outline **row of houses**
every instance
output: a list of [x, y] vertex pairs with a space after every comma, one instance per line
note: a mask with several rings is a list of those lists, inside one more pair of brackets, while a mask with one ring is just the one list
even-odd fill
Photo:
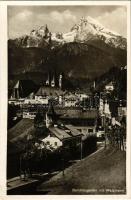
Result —
[[[52, 99], [53, 103], [58, 105], [68, 107], [72, 107], [79, 106], [81, 101], [82, 102], [85, 103], [84, 101], [87, 99], [89, 99], [89, 103], [88, 104], [93, 107], [92, 98], [93, 97], [88, 94], [80, 92], [70, 92], [66, 90], [62, 90], [62, 88], [60, 87], [53, 87], [47, 84], [45, 85], [40, 86], [36, 92], [36, 89], [32, 88], [32, 91], [29, 88], [29, 91], [31, 91], [28, 95], [26, 93], [26, 97], [23, 93], [28, 88], [28, 84], [27, 83], [27, 87], [25, 90], [25, 84], [22, 83], [25, 81], [18, 81], [14, 87], [13, 90], [12, 94], [9, 99], [9, 104], [20, 105], [29, 104], [34, 104], [39, 105], [37, 104], [47, 105], [49, 104], [49, 100]], [[24, 88], [23, 86], [24, 84]]]
[[40, 121], [35, 119], [35, 128], [39, 130], [45, 126], [48, 133], [45, 137], [41, 135], [40, 140], [43, 143], [43, 149], [45, 144], [48, 149], [49, 149], [53, 151], [54, 150], [64, 145], [70, 149], [74, 148], [80, 145], [82, 141], [86, 140], [89, 137], [96, 137], [96, 130], [98, 113], [97, 110], [92, 110], [84, 112], [80, 109], [60, 109], [54, 110], [52, 103], [50, 103], [48, 109], [45, 113], [43, 117], [42, 116]]
[[[98, 105], [99, 100], [99, 96], [92, 96], [92, 94], [88, 92], [88, 95], [87, 93], [77, 92], [70, 92], [66, 90], [63, 90], [61, 86], [62, 76], [60, 74], [59, 87], [57, 87], [54, 85], [50, 85], [48, 80], [47, 80], [45, 85], [43, 85], [38, 88], [38, 86], [36, 86], [32, 80], [18, 80], [14, 86], [11, 94], [9, 100], [9, 104], [21, 105], [26, 104], [34, 104], [39, 105], [37, 104], [47, 105], [49, 104], [49, 100], [52, 99], [56, 105], [57, 104], [58, 104], [62, 106], [69, 107], [73, 107], [83, 105], [81, 106], [93, 107]], [[112, 91], [114, 88], [112, 82], [105, 86], [106, 91]]]

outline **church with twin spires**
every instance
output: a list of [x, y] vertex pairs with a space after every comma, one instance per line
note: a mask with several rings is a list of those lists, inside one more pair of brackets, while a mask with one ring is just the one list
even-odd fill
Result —
[[56, 80], [56, 78], [54, 74], [53, 73], [52, 78], [49, 74], [48, 72], [48, 76], [47, 79], [45, 83], [46, 86], [53, 87], [51, 88], [57, 87], [58, 84], [58, 88], [62, 90], [63, 88], [63, 77], [62, 73], [60, 74], [58, 80]]

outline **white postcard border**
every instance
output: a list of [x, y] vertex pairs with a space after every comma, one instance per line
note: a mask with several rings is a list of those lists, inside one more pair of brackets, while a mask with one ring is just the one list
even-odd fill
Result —
[[[131, 78], [130, 53], [131, 53], [130, 49], [131, 45], [130, 36], [130, 1], [0, 1], [0, 22], [1, 26], [0, 35], [0, 128], [1, 126], [0, 135], [0, 199], [27, 199], [25, 198], [32, 199], [43, 199], [41, 198], [48, 199], [70, 199], [74, 198], [79, 199], [129, 199], [131, 198], [131, 148], [131, 137], [130, 133], [131, 129], [131, 103], [130, 105], [131, 99], [131, 83], [130, 76]], [[8, 62], [7, 55], [8, 57], [7, 50], [7, 42], [8, 38], [7, 33], [7, 5], [43, 5], [72, 5], [70, 6], [77, 5], [120, 5], [127, 6], [127, 22], [128, 26], [127, 31], [127, 72], [128, 70], [127, 77], [128, 82], [127, 93], [127, 101], [128, 99], [127, 108], [127, 150], [126, 169], [127, 175], [126, 173], [127, 180], [126, 178], [127, 186], [127, 195], [72, 195], [45, 195], [43, 198], [43, 195], [27, 195], [29, 196], [23, 195], [6, 195], [6, 162], [7, 144], [6, 146], [7, 140], [7, 106], [8, 102], [7, 98], [8, 94], [7, 85], [8, 75], [7, 68]]]

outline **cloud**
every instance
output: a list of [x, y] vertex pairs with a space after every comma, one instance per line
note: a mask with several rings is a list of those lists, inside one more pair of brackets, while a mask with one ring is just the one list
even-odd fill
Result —
[[127, 15], [126, 8], [124, 7], [120, 7], [116, 9], [111, 12], [106, 12], [102, 15], [98, 16], [96, 19], [107, 28], [110, 28], [108, 29], [113, 30], [119, 33], [119, 34], [125, 36], [123, 37], [127, 37]]
[[76, 20], [76, 16], [71, 13], [71, 11], [67, 10], [62, 11], [64, 12], [60, 12], [56, 10], [52, 11], [50, 13], [46, 14], [42, 13], [44, 14], [38, 14], [37, 17], [39, 20], [44, 19], [45, 22], [45, 19], [51, 21], [55, 23], [60, 23], [61, 25], [65, 23], [66, 22], [70, 22], [67, 20], [72, 20], [70, 21], [75, 22]]
[[[26, 20], [31, 17], [32, 17], [33, 12], [32, 14], [32, 12], [28, 10], [25, 10], [21, 12], [16, 15], [15, 14], [15, 19], [20, 20], [21, 21]], [[13, 17], [12, 20], [14, 20]]]
[[45, 12], [35, 15], [35, 20], [33, 21], [37, 22], [36, 27], [40, 26], [44, 24], [48, 24], [48, 26], [51, 32], [66, 32], [70, 30], [70, 29], [78, 20], [75, 14], [69, 10], [67, 9], [62, 11], [54, 10], [53, 10], [47, 13], [43, 13]]
[[94, 18], [107, 28], [116, 32], [126, 37], [126, 7], [123, 6], [119, 7], [118, 6], [112, 7], [107, 6], [101, 7], [96, 6], [90, 7], [91, 6], [83, 7], [76, 6], [70, 7], [51, 6], [45, 7], [47, 6], [35, 7], [24, 7], [19, 6], [21, 7], [16, 6], [18, 7], [10, 7], [9, 12], [9, 37], [16, 37], [20, 36], [24, 34], [29, 34], [32, 29], [35, 29], [42, 25], [47, 24], [51, 32], [66, 32], [70, 31], [70, 30], [74, 24], [78, 23], [81, 17], [84, 16], [86, 17], [87, 14]]
[[60, 31], [65, 32], [71, 28], [77, 21], [77, 17], [70, 10], [66, 9], [62, 11], [55, 10], [55, 9], [48, 12], [34, 12], [30, 10], [26, 9], [24, 9], [17, 13], [9, 19], [9, 37], [17, 37], [24, 34], [29, 34], [31, 30], [39, 27], [47, 23], [50, 30], [50, 31], [55, 32]]
[[33, 17], [33, 13], [31, 11], [27, 10], [23, 10], [12, 17], [10, 18], [9, 23], [9, 37], [17, 37], [24, 34], [27, 34], [27, 32], [31, 27], [32, 24], [28, 22], [31, 21], [32, 17]]
[[63, 13], [63, 18], [74, 21], [76, 21], [76, 16], [72, 14], [69, 10], [65, 10]]
[[54, 20], [62, 24], [63, 22], [63, 17], [59, 12], [55, 11], [54, 11], [50, 13], [50, 17]]

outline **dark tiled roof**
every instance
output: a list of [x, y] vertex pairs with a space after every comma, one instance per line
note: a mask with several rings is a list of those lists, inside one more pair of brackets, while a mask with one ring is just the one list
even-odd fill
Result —
[[73, 125], [65, 125], [66, 128], [72, 132], [70, 133], [74, 136], [78, 136], [82, 135], [82, 133], [76, 129]]
[[66, 139], [70, 139], [72, 136], [67, 133], [66, 132], [66, 131], [61, 129], [57, 127], [50, 127], [49, 129], [51, 133], [53, 133], [58, 139], [62, 140]]
[[50, 132], [54, 134], [55, 136], [61, 140], [67, 139], [71, 139], [73, 137], [77, 137], [82, 135], [80, 131], [77, 130], [74, 126], [70, 125], [67, 125], [63, 127], [58, 128], [60, 127], [51, 127], [49, 128]]
[[98, 113], [97, 110], [89, 110], [85, 111], [79, 110], [66, 110], [68, 111], [64, 111], [62, 116], [62, 112], [61, 114], [61, 118], [72, 118], [77, 119], [75, 118], [79, 119], [77, 118], [84, 119], [92, 119], [93, 117], [93, 119], [97, 117]]
[[38, 96], [56, 96], [63, 95], [63, 91], [58, 88], [51, 87], [45, 86], [41, 86], [38, 91], [37, 91], [35, 95]]

